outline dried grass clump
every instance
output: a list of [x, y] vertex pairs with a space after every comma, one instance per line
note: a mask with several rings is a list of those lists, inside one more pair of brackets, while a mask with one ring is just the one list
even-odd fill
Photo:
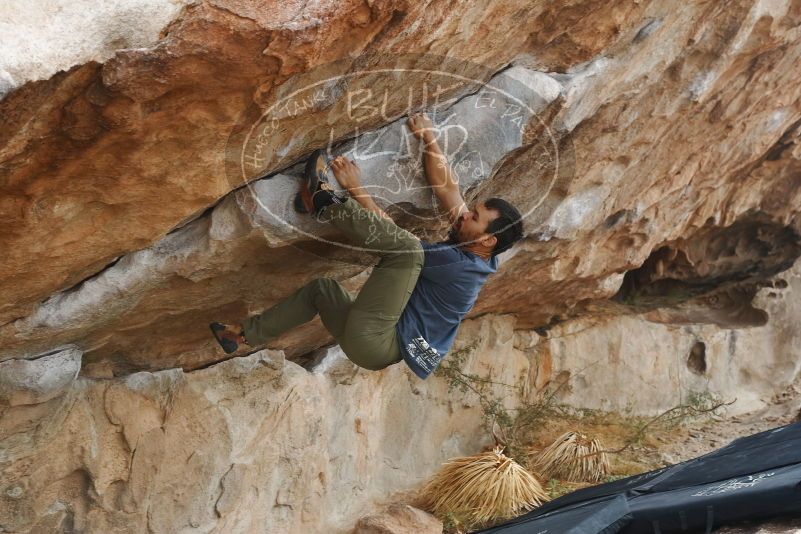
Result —
[[481, 524], [494, 520], [511, 518], [538, 506], [548, 498], [537, 479], [516, 462], [503, 454], [499, 446], [493, 450], [471, 456], [454, 458], [446, 462], [443, 467], [422, 490], [420, 506], [442, 518], [450, 514], [463, 518], [475, 524]]
[[610, 466], [608, 458], [600, 442], [596, 439], [590, 439], [586, 436], [577, 432], [569, 431], [559, 437], [549, 446], [544, 449], [534, 458], [533, 465], [535, 469], [545, 477], [575, 482], [598, 482], [610, 474]]

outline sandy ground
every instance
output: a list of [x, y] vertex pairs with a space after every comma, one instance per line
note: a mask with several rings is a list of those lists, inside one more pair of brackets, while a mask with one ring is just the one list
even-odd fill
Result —
[[[604, 450], [616, 452], [608, 454], [611, 471], [604, 480], [609, 481], [667, 466], [697, 457], [723, 447], [735, 439], [775, 428], [798, 420], [801, 407], [801, 385], [797, 384], [772, 400], [771, 404], [763, 410], [734, 417], [730, 416], [707, 414], [670, 420], [666, 418], [640, 418], [593, 411], [551, 415], [537, 420], [524, 448], [508, 452], [534, 472], [532, 461], [540, 450], [552, 443], [566, 431], [577, 431], [588, 437], [599, 440]], [[726, 527], [715, 531], [720, 534], [769, 534], [788, 533], [801, 534], [801, 510], [798, 517], [773, 520], [762, 524], [747, 524]], [[540, 476], [544, 489], [553, 498], [593, 484], [577, 483]], [[403, 501], [413, 503], [411, 491]], [[449, 528], [446, 533], [463, 532], [457, 528]]]
[[668, 463], [675, 463], [696, 457], [726, 445], [734, 439], [754, 434], [799, 420], [801, 404], [801, 389], [795, 384], [776, 397], [767, 409], [737, 417], [712, 417], [707, 420], [690, 422], [684, 426], [681, 439], [669, 441], [659, 448], [663, 460]]

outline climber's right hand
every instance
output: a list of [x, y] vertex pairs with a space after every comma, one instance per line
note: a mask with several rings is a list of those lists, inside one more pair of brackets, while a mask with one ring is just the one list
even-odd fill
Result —
[[361, 172], [355, 161], [348, 159], [343, 156], [336, 156], [331, 162], [330, 166], [336, 179], [340, 186], [349, 191], [360, 188], [361, 186]]
[[434, 126], [430, 118], [424, 113], [414, 113], [407, 119], [407, 126], [415, 137], [424, 141], [427, 143], [436, 139], [434, 130]]

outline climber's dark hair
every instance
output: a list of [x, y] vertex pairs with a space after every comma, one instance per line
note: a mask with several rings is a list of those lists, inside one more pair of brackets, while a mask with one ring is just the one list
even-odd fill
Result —
[[498, 198], [490, 198], [484, 202], [484, 206], [488, 209], [496, 210], [500, 216], [490, 222], [487, 226], [486, 232], [496, 236], [497, 242], [492, 252], [492, 257], [507, 250], [517, 241], [523, 237], [523, 231], [522, 218], [518, 210], [505, 200]]

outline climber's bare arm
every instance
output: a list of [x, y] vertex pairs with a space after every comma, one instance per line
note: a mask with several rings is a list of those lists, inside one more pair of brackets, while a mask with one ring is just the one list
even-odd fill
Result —
[[421, 140], [425, 144], [424, 155], [424, 166], [426, 178], [433, 190], [442, 208], [448, 215], [450, 222], [454, 222], [467, 209], [458, 184], [458, 178], [452, 169], [438, 144], [432, 121], [425, 113], [415, 113], [408, 118], [407, 125], [415, 137]]
[[350, 196], [366, 209], [376, 213], [382, 217], [390, 219], [389, 215], [380, 208], [362, 186], [361, 181], [361, 171], [354, 161], [348, 159], [343, 156], [338, 156], [331, 161], [331, 168], [338, 183], [349, 192]]

